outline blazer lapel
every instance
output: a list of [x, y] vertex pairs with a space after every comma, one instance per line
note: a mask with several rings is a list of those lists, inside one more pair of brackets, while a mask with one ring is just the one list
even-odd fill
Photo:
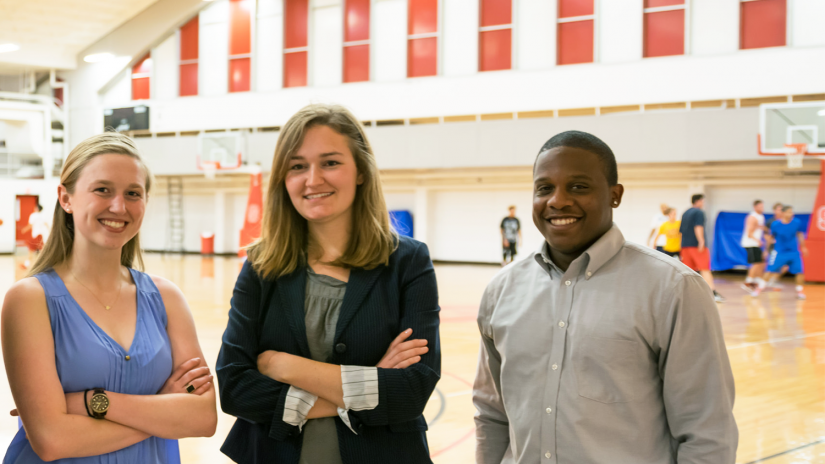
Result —
[[350, 275], [339, 316], [334, 339], [336, 343], [346, 327], [360, 308], [364, 300], [374, 285], [385, 266], [381, 265], [376, 268], [370, 270], [358, 269], [352, 269]]
[[306, 332], [304, 307], [305, 303], [306, 281], [306, 267], [298, 267], [294, 272], [286, 276], [282, 277], [278, 280], [279, 293], [281, 297], [281, 302], [291, 329], [300, 349], [300, 355], [307, 358], [311, 358]]

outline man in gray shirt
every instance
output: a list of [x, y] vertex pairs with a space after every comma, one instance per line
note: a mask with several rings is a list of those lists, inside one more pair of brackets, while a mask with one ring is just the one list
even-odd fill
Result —
[[626, 241], [612, 219], [612, 209], [620, 206], [624, 187], [618, 183], [615, 157], [609, 147], [595, 136], [573, 130], [552, 137], [541, 149], [534, 166], [533, 220], [546, 242], [532, 257], [507, 266], [487, 285], [477, 318], [482, 338], [480, 359], [473, 394], [476, 410], [477, 462], [481, 464], [517, 463], [602, 464], [734, 464], [739, 432], [733, 417], [734, 383], [717, 310], [711, 291], [700, 276], [679, 262], [649, 248]]

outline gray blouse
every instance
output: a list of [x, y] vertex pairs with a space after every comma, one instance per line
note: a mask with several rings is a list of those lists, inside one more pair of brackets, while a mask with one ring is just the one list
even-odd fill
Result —
[[[307, 284], [305, 296], [305, 326], [311, 356], [314, 361], [327, 362], [332, 353], [334, 337], [340, 310], [346, 290], [346, 283], [329, 276], [316, 274], [311, 268], [307, 267]], [[309, 419], [303, 427], [303, 441], [300, 464], [314, 464], [321, 463], [338, 464], [342, 463], [338, 442], [335, 417]]]

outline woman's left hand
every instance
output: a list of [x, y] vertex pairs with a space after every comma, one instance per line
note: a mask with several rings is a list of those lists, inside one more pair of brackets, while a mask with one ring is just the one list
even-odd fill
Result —
[[282, 381], [285, 375], [288, 362], [291, 355], [285, 353], [272, 350], [267, 350], [260, 354], [257, 359], [258, 370], [266, 376], [278, 381]]

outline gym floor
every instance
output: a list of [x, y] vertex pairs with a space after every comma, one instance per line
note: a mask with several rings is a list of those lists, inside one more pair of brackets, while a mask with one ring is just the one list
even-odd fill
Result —
[[[782, 291], [765, 293], [754, 299], [739, 288], [743, 277], [735, 274], [717, 274], [716, 285], [727, 300], [719, 309], [736, 384], [735, 412], [740, 433], [737, 464], [756, 464], [825, 463], [825, 288], [825, 284], [806, 285], [807, 301], [796, 301], [791, 279], [784, 279]], [[470, 265], [436, 265], [441, 307], [442, 378], [425, 411], [426, 418], [431, 424], [428, 436], [434, 463], [440, 464], [474, 463], [474, 431], [471, 393], [478, 353], [479, 337], [476, 322], [477, 306], [486, 285], [499, 269], [494, 266]], [[147, 254], [146, 258], [147, 272], [165, 277], [176, 283], [186, 295], [197, 325], [200, 342], [208, 362], [213, 369], [226, 323], [231, 293], [242, 261], [237, 258]], [[221, 413], [217, 433], [211, 438], [180, 440], [182, 462], [189, 464], [214, 464], [231, 462], [218, 451], [235, 419]], [[0, 256], [0, 295], [25, 274], [21, 266], [25, 256]], [[18, 429], [16, 419], [7, 416], [0, 423], [0, 448], [5, 449]], [[0, 411], [12, 410], [13, 402], [3, 370], [0, 382]]]

